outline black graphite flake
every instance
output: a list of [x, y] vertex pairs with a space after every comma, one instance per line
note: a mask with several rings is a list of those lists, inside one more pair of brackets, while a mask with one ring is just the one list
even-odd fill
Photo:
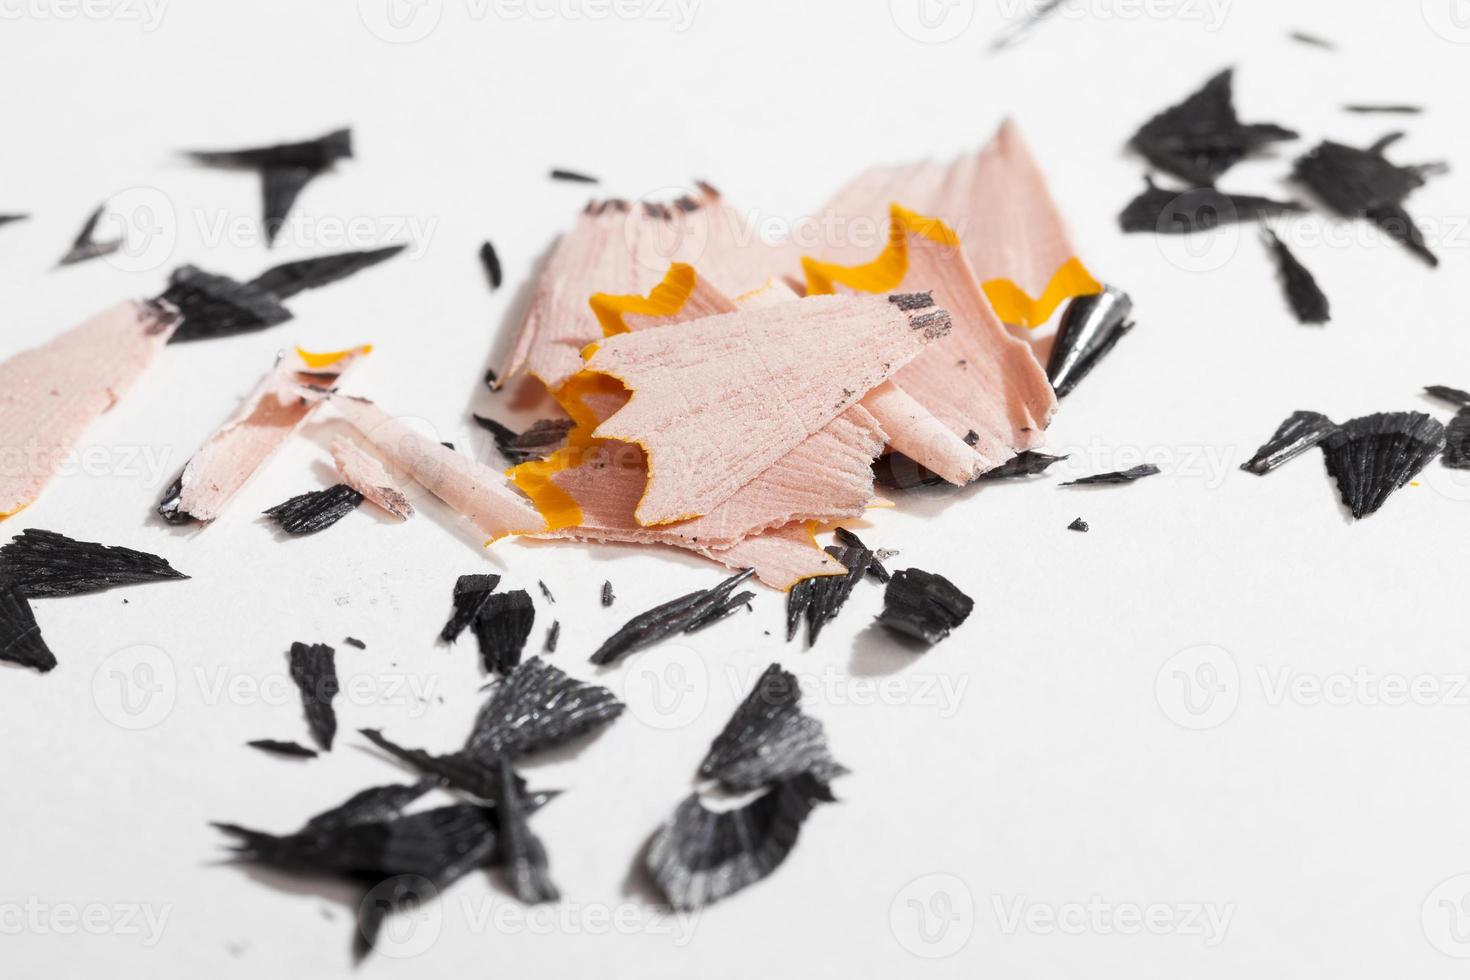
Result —
[[556, 747], [610, 723], [623, 712], [625, 705], [607, 688], [578, 681], [539, 657], [531, 657], [498, 682], [478, 716], [464, 750], [482, 758], [505, 757], [514, 758]]
[[500, 576], [495, 574], [472, 574], [459, 576], [453, 589], [453, 612], [440, 633], [440, 639], [445, 642], [454, 642], [463, 630], [472, 623], [481, 608], [500, 582]]
[[1074, 298], [1068, 305], [1060, 321], [1047, 364], [1048, 378], [1058, 398], [1068, 395], [1134, 325], [1131, 316], [1133, 304], [1127, 293], [1106, 285], [1101, 292]]
[[344, 484], [338, 484], [324, 490], [308, 492], [291, 498], [263, 512], [286, 533], [295, 535], [313, 533], [326, 529], [336, 523], [359, 506], [364, 498], [361, 493]]
[[71, 265], [117, 252], [124, 242], [123, 238], [105, 242], [98, 242], [94, 236], [101, 218], [105, 212], [105, 204], [99, 206], [90, 214], [83, 227], [68, 251], [60, 260], [58, 264], [62, 266]]
[[236, 860], [264, 865], [289, 873], [313, 877], [327, 875], [355, 883], [364, 890], [356, 924], [355, 947], [359, 957], [371, 951], [385, 919], [396, 911], [418, 908], [470, 872], [493, 865], [498, 847], [498, 821], [494, 808], [461, 803], [404, 816], [401, 809], [428, 788], [422, 784], [415, 787], [381, 787], [362, 792], [342, 806], [313, 818], [298, 832], [279, 836], [235, 825], [215, 823], [216, 828], [235, 839], [232, 850]]
[[1297, 30], [1289, 33], [1289, 38], [1305, 45], [1317, 47], [1326, 50], [1336, 50], [1336, 44], [1319, 36], [1302, 31]]
[[1157, 475], [1161, 472], [1158, 467], [1152, 464], [1144, 464], [1125, 470], [1096, 474], [1059, 484], [1064, 487], [1071, 486], [1117, 485], [1130, 483], [1153, 475]]
[[931, 645], [940, 642], [967, 619], [973, 609], [974, 601], [943, 576], [916, 569], [905, 569], [895, 573], [885, 592], [885, 608], [876, 621], [886, 629]]
[[502, 283], [502, 270], [499, 258], [492, 243], [487, 240], [482, 245], [479, 251], [479, 258], [492, 291], [498, 289]]
[[611, 607], [615, 601], [615, 597], [612, 584], [609, 580], [605, 580], [602, 586], [600, 600], [603, 607]]
[[294, 641], [289, 652], [290, 675], [300, 691], [308, 724], [317, 743], [325, 750], [330, 751], [336, 730], [337, 722], [332, 702], [339, 692], [339, 685], [335, 667], [335, 650], [324, 644], [306, 644]]
[[795, 637], [800, 620], [804, 617], [807, 625], [807, 645], [813, 646], [825, 625], [836, 617], [849, 597], [856, 582], [863, 578], [874, 558], [874, 553], [861, 546], [835, 545], [824, 549], [848, 570], [843, 574], [811, 577], [801, 580], [788, 592], [787, 613], [787, 642]]
[[1328, 471], [1338, 485], [1342, 501], [1356, 518], [1360, 519], [1377, 511], [1391, 494], [1415, 476], [1446, 447], [1445, 427], [1424, 413], [1397, 412], [1376, 414], [1351, 420], [1332, 432], [1321, 443]]
[[1461, 409], [1447, 425], [1445, 435], [1445, 448], [1440, 460], [1444, 466], [1456, 469], [1470, 469], [1470, 409]]
[[767, 877], [779, 867], [795, 847], [803, 824], [817, 804], [834, 801], [829, 787], [809, 774], [775, 784], [768, 792], [740, 808], [715, 812], [706, 808], [696, 793], [681, 801], [670, 820], [654, 834], [645, 857], [648, 871], [671, 905], [679, 911], [694, 911], [731, 895]]
[[1301, 324], [1324, 324], [1330, 321], [1330, 311], [1329, 302], [1310, 271], [1300, 262], [1281, 239], [1269, 229], [1263, 229], [1264, 238], [1276, 261], [1284, 292], [1296, 318]]
[[561, 896], [549, 876], [547, 855], [544, 847], [527, 823], [522, 789], [509, 761], [501, 757], [491, 764], [496, 780], [496, 814], [499, 832], [499, 843], [495, 862], [503, 867], [512, 891], [520, 902], [531, 905], [556, 901]]
[[749, 611], [754, 611], [751, 603], [755, 596], [750, 590], [728, 596], [711, 606], [701, 615], [688, 624], [683, 631], [688, 635], [702, 630], [729, 617], [743, 608]]
[[1039, 0], [1027, 6], [1017, 21], [1002, 30], [991, 43], [990, 49], [992, 53], [997, 53], [1016, 44], [1037, 27], [1041, 25], [1047, 18], [1061, 7], [1065, 0]]
[[550, 179], [571, 182], [593, 184], [600, 183], [598, 178], [577, 172], [563, 169], [553, 169], [550, 173]]
[[0, 227], [11, 223], [28, 219], [31, 215], [22, 213], [6, 213], [0, 215]]
[[188, 577], [175, 569], [164, 558], [128, 548], [74, 540], [56, 532], [34, 528], [27, 529], [0, 548], [0, 577], [13, 584], [27, 597], [57, 597], [91, 593], [115, 586]]
[[0, 582], [0, 660], [31, 668], [43, 673], [50, 671], [57, 665], [57, 661], [45, 642], [25, 593], [13, 582]]
[[547, 653], [555, 653], [558, 645], [561, 631], [561, 625], [559, 620], [552, 623], [547, 635], [544, 646]]
[[169, 287], [160, 297], [180, 310], [184, 321], [169, 339], [170, 343], [231, 336], [264, 329], [289, 321], [293, 315], [282, 302], [302, 291], [334, 283], [380, 263], [400, 253], [405, 246], [397, 245], [375, 249], [329, 255], [286, 263], [270, 268], [251, 281], [243, 283], [230, 277], [206, 272], [191, 265], [182, 266], [171, 274]]
[[741, 604], [730, 593], [754, 574], [753, 570], [746, 570], [727, 579], [711, 589], [693, 592], [663, 604], [633, 618], [605, 642], [591, 657], [591, 662], [601, 666], [612, 664], [627, 654], [646, 648], [672, 635], [700, 628], [718, 620]]
[[1470, 392], [1448, 386], [1433, 385], [1425, 387], [1425, 393], [1433, 397], [1450, 403], [1460, 407], [1470, 406]]
[[419, 749], [400, 746], [383, 735], [379, 730], [365, 728], [358, 731], [378, 748], [415, 769], [421, 776], [434, 780], [440, 785], [458, 790], [485, 801], [493, 801], [496, 797], [495, 774], [489, 763], [461, 751], [439, 755]]
[[1372, 222], [1388, 235], [1432, 266], [1438, 266], [1438, 259], [1429, 249], [1421, 231], [1403, 207], [1403, 202], [1431, 176], [1444, 171], [1444, 165], [1397, 166], [1385, 158], [1384, 151], [1404, 134], [1394, 132], [1366, 149], [1359, 149], [1327, 140], [1296, 161], [1293, 179], [1302, 184], [1332, 210], [1345, 217], [1364, 218]]
[[1283, 421], [1269, 440], [1260, 447], [1252, 458], [1242, 465], [1240, 469], [1259, 475], [1265, 475], [1316, 446], [1338, 427], [1328, 418], [1320, 413], [1309, 411], [1297, 411]]
[[[894, 451], [875, 459], [872, 468], [876, 482], [885, 489], [905, 491], [933, 487], [954, 486], [904, 454]], [[1027, 450], [1019, 453], [1003, 464], [978, 476], [975, 481], [981, 482], [1032, 476], [1042, 473], [1056, 462], [1068, 458]]]
[[293, 741], [282, 741], [270, 739], [261, 739], [247, 742], [247, 746], [272, 754], [290, 757], [305, 758], [316, 758], [318, 753]]
[[348, 645], [362, 650], [366, 650], [366, 645], [362, 640], [349, 636], [344, 638], [343, 642]]
[[1079, 516], [1067, 526], [1067, 529], [1083, 533], [1090, 532], [1090, 525]]
[[1184, 234], [1211, 230], [1224, 225], [1267, 218], [1306, 210], [1301, 204], [1293, 201], [1278, 201], [1258, 196], [1229, 194], [1207, 187], [1200, 187], [1181, 190], [1162, 188], [1146, 177], [1146, 189], [1126, 206], [1119, 219], [1122, 230], [1129, 233]]
[[519, 433], [494, 419], [473, 414], [474, 421], [492, 434], [498, 451], [509, 462], [514, 465], [533, 460], [543, 459], [562, 446], [574, 423], [568, 419], [546, 419], [535, 421], [525, 432]]
[[310, 180], [329, 169], [339, 160], [353, 157], [351, 129], [341, 129], [312, 140], [256, 148], [220, 151], [190, 151], [187, 155], [196, 162], [211, 166], [239, 169], [255, 169], [261, 173], [263, 194], [263, 219], [268, 247], [273, 244], [297, 197]]
[[523, 650], [534, 623], [535, 611], [530, 595], [521, 589], [510, 592], [490, 594], [481, 605], [470, 625], [477, 639], [485, 670], [507, 675], [520, 661]]
[[831, 757], [822, 723], [800, 711], [801, 691], [797, 677], [773, 663], [765, 670], [714, 741], [698, 771], [700, 778], [715, 780], [731, 792], [744, 792], [806, 773], [825, 783], [849, 771]]
[[261, 330], [289, 321], [293, 316], [276, 294], [251, 284], [241, 283], [229, 277], [206, 272], [191, 265], [183, 265], [170, 274], [169, 285], [160, 298], [178, 308], [184, 319], [170, 339], [170, 343], [229, 336]]
[[840, 526], [834, 529], [834, 536], [839, 543], [849, 548], [863, 549], [870, 552], [867, 568], [868, 573], [880, 582], [885, 583], [890, 580], [890, 575], [883, 563], [884, 558], [891, 556], [892, 552], [880, 552], [869, 549], [855, 533], [846, 528]]
[[1350, 104], [1343, 107], [1344, 111], [1357, 114], [1384, 114], [1417, 115], [1423, 113], [1423, 108], [1417, 105], [1403, 104]]
[[1130, 140], [1130, 145], [1156, 167], [1193, 184], [1209, 186], [1239, 161], [1273, 142], [1297, 139], [1296, 132], [1274, 124], [1241, 124], [1233, 103], [1233, 70], [1227, 69], [1214, 76], [1198, 91], [1179, 104], [1163, 111], [1144, 124]]
[[553, 594], [546, 585], [544, 581], [538, 580], [537, 584], [542, 594], [550, 604], [555, 604], [555, 598]]
[[279, 300], [288, 299], [306, 290], [318, 288], [340, 281], [400, 254], [407, 247], [401, 244], [344, 253], [338, 253], [285, 263], [270, 268], [246, 285], [274, 295]]

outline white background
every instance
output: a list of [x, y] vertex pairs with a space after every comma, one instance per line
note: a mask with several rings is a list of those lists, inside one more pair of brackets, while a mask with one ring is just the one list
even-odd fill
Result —
[[[1087, 0], [1000, 57], [986, 47], [1016, 3], [938, 4], [934, 30], [915, 29], [910, 2], [701, 2], [683, 30], [672, 5], [633, 18], [432, 0], [398, 43], [375, 36], [381, 1], [124, 4], [3, 0], [0, 209], [35, 215], [0, 231], [1, 353], [37, 344], [122, 296], [154, 294], [181, 261], [247, 277], [277, 260], [405, 240], [411, 255], [291, 303], [298, 319], [265, 334], [169, 348], [126, 399], [88, 432], [81, 463], [6, 529], [37, 526], [164, 554], [193, 579], [35, 604], [60, 666], [49, 675], [1, 670], [0, 972], [7, 976], [230, 977], [345, 975], [354, 892], [222, 865], [217, 819], [283, 832], [362, 787], [405, 778], [354, 734], [363, 725], [441, 752], [460, 742], [481, 696], [473, 644], [435, 645], [456, 575], [499, 568], [512, 588], [548, 584], [532, 646], [553, 617], [564, 627], [555, 663], [590, 679], [589, 651], [632, 613], [721, 576], [714, 566], [674, 553], [511, 543], [488, 554], [434, 501], [405, 527], [362, 509], [318, 537], [282, 541], [253, 515], [327, 479], [328, 419], [291, 444], [208, 530], [168, 530], [151, 515], [161, 488], [285, 346], [378, 345], [350, 387], [483, 453], [469, 410], [529, 420], [478, 383], [517, 317], [534, 264], [589, 192], [545, 179], [550, 167], [584, 169], [628, 197], [702, 176], [773, 226], [815, 206], [865, 165], [975, 148], [1009, 112], [1034, 144], [1093, 271], [1136, 296], [1139, 326], [1057, 415], [1050, 446], [1075, 455], [1044, 480], [906, 500], [863, 533], [973, 593], [976, 613], [950, 641], [918, 657], [867, 628], [882, 592], [864, 584], [813, 652], [778, 642], [782, 599], [764, 592], [753, 613], [599, 675], [635, 709], [583, 749], [527, 767], [534, 784], [568, 790], [535, 819], [569, 908], [595, 918], [526, 922], [492, 876], [461, 881], [417, 936], [358, 970], [359, 977], [480, 975], [1165, 977], [1461, 975], [1451, 917], [1470, 864], [1464, 575], [1470, 486], [1437, 464], [1364, 523], [1347, 521], [1316, 453], [1263, 480], [1235, 469], [1290, 411], [1440, 410], [1417, 393], [1424, 384], [1470, 385], [1464, 287], [1470, 240], [1460, 174], [1438, 179], [1410, 202], [1445, 262], [1436, 273], [1356, 227], [1313, 216], [1282, 225], [1333, 301], [1334, 323], [1318, 330], [1291, 321], [1254, 228], [1222, 233], [1204, 259], [1115, 225], [1144, 170], [1120, 148], [1139, 121], [1234, 64], [1242, 115], [1361, 145], [1406, 121], [1397, 160], [1465, 163], [1470, 27], [1457, 30], [1452, 0], [1367, 3]], [[687, 790], [697, 761], [756, 675], [773, 657], [804, 676], [846, 776], [778, 874], [675, 930], [654, 920], [629, 874], [641, 844]], [[352, 124], [359, 156], [308, 187], [276, 251], [259, 244], [257, 179], [188, 166], [174, 152], [302, 138]], [[309, 739], [284, 663], [291, 640], [334, 643], [344, 684], [337, 750], [301, 765], [244, 748], [247, 738]], [[90, 208], [107, 197], [133, 224], [128, 257], [52, 269]], [[1165, 934], [1121, 934], [1129, 913], [1045, 929], [1044, 915], [1091, 902], [1176, 916]], [[1147, 454], [1166, 474], [1126, 489], [1059, 490], [1058, 478], [1137, 464]], [[1275, 195], [1300, 143], [1229, 173], [1226, 189]], [[1277, 691], [1283, 678], [1328, 679], [1360, 670], [1373, 682], [1332, 704]], [[1185, 711], [1178, 671], [1209, 679], [1225, 687], [1204, 717]], [[1429, 113], [1407, 121], [1344, 114], [1342, 102], [1423, 102]], [[474, 253], [488, 236], [504, 259], [506, 288], [488, 293]], [[1222, 937], [1178, 925], [1193, 904], [1231, 916]], [[159, 937], [120, 917], [119, 906], [168, 916]], [[1287, 40], [1292, 27], [1336, 39], [1336, 53]], [[1391, 704], [1394, 681], [1419, 682], [1424, 704]], [[61, 931], [92, 904], [99, 934]], [[612, 611], [596, 602], [605, 577], [619, 592]]]

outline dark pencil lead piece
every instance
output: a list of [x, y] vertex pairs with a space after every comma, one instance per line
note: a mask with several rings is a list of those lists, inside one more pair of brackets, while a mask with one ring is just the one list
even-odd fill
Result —
[[465, 744], [465, 752], [483, 759], [498, 757], [517, 758], [559, 746], [610, 723], [623, 712], [625, 705], [607, 688], [578, 681], [539, 657], [532, 656], [495, 685], [490, 697], [477, 715], [472, 732]]
[[534, 623], [535, 611], [530, 595], [522, 590], [503, 593], [490, 593], [479, 607], [470, 625], [477, 639], [485, 670], [507, 675], [520, 662], [523, 650]]
[[804, 774], [775, 784], [765, 794], [738, 809], [713, 811], [705, 807], [698, 794], [692, 794], [680, 803], [670, 820], [654, 834], [646, 854], [646, 867], [673, 909], [695, 911], [737, 892], [771, 875], [784, 861], [796, 845], [801, 828], [816, 805], [834, 801], [829, 787], [810, 774]]
[[499, 838], [495, 862], [501, 866], [517, 899], [526, 904], [531, 905], [557, 901], [561, 895], [549, 876], [547, 855], [540, 840], [529, 827], [523, 802], [523, 791], [509, 761], [502, 757], [489, 763], [495, 775], [496, 794], [495, 799]]
[[362, 650], [366, 650], [366, 645], [362, 640], [349, 636], [344, 638], [343, 642], [346, 644]]
[[28, 219], [31, 215], [22, 213], [6, 213], [0, 215], [0, 226]]
[[1417, 105], [1403, 104], [1350, 104], [1343, 107], [1345, 111], [1358, 114], [1394, 114], [1415, 115], [1423, 113], [1423, 108]]
[[332, 254], [284, 263], [268, 269], [246, 285], [273, 294], [278, 300], [286, 300], [306, 290], [319, 288], [348, 278], [359, 272], [377, 265], [403, 252], [407, 246], [400, 244], [358, 251]]
[[373, 949], [386, 918], [395, 912], [419, 908], [472, 871], [494, 865], [498, 849], [499, 825], [496, 808], [462, 803], [405, 815], [402, 809], [432, 786], [428, 781], [412, 786], [385, 786], [363, 791], [340, 806], [310, 819], [298, 832], [280, 836], [231, 824], [215, 823], [217, 829], [235, 839], [231, 850], [237, 860], [264, 865], [292, 874], [316, 877], [326, 875], [359, 885], [364, 891], [356, 921], [355, 948], [359, 959]]
[[1039, 0], [1039, 2], [1031, 4], [1017, 21], [1003, 29], [990, 44], [990, 52], [996, 53], [1016, 45], [1047, 19], [1052, 14], [1061, 7], [1065, 0]]
[[242, 283], [230, 277], [206, 272], [191, 265], [181, 266], [171, 274], [168, 288], [159, 298], [171, 304], [180, 311], [184, 320], [170, 338], [170, 343], [230, 336], [270, 328], [293, 318], [283, 301], [305, 290], [317, 288], [342, 280], [399, 254], [405, 246], [397, 245], [363, 251], [334, 254], [286, 263], [270, 268], [251, 281]]
[[497, 390], [498, 384], [498, 377], [497, 372], [492, 369], [487, 369], [483, 378], [483, 382], [488, 391], [493, 392]]
[[1440, 460], [1444, 466], [1454, 469], [1470, 469], [1470, 408], [1461, 408], [1446, 426], [1445, 435], [1445, 448]]
[[577, 172], [563, 169], [553, 169], [550, 173], [551, 179], [579, 183], [595, 184], [599, 183], [598, 178]]
[[42, 673], [52, 670], [58, 663], [44, 640], [25, 593], [17, 584], [7, 580], [0, 580], [0, 660], [31, 668]]
[[463, 630], [472, 623], [489, 596], [499, 584], [500, 576], [493, 573], [461, 575], [456, 581], [453, 591], [453, 612], [441, 631], [439, 638], [445, 642], [454, 642]]
[[541, 592], [548, 602], [555, 605], [555, 598], [553, 594], [546, 585], [544, 581], [538, 580], [537, 584]]
[[891, 552], [870, 550], [855, 533], [839, 525], [834, 531], [834, 536], [839, 543], [847, 547], [868, 550], [870, 554], [867, 569], [868, 573], [880, 582], [885, 583], [889, 581], [891, 577], [883, 563], [886, 556], [891, 556]]
[[1135, 324], [1131, 319], [1132, 303], [1129, 295], [1109, 285], [1098, 293], [1074, 298], [1069, 304], [1061, 319], [1047, 364], [1048, 377], [1058, 398], [1066, 397]]
[[1079, 532], [1086, 533], [1090, 530], [1090, 525], [1079, 516], [1067, 526], [1067, 529]]
[[492, 291], [496, 290], [502, 285], [502, 270], [499, 258], [492, 243], [487, 240], [482, 245], [479, 251], [479, 258]]
[[1359, 149], [1326, 140], [1296, 161], [1293, 178], [1308, 189], [1333, 211], [1345, 217], [1367, 219], [1379, 227], [1384, 233], [1432, 266], [1438, 266], [1438, 258], [1430, 251], [1422, 233], [1402, 205], [1413, 191], [1426, 184], [1428, 176], [1443, 172], [1446, 168], [1439, 164], [1399, 166], [1387, 160], [1383, 152], [1403, 135], [1394, 132], [1367, 149]]
[[1140, 479], [1159, 474], [1161, 470], [1154, 464], [1142, 464], [1123, 471], [1116, 471], [1096, 474], [1059, 484], [1059, 486], [1073, 486], [1114, 485], [1131, 483]]
[[1228, 224], [1262, 219], [1306, 210], [1301, 204], [1293, 201], [1278, 201], [1257, 196], [1228, 194], [1207, 186], [1180, 190], [1162, 188], [1146, 177], [1146, 189], [1126, 206], [1119, 218], [1122, 231], [1132, 233], [1185, 234], [1210, 230]]
[[1269, 440], [1260, 447], [1252, 458], [1242, 465], [1240, 469], [1259, 475], [1265, 475], [1319, 444], [1338, 427], [1331, 420], [1320, 413], [1309, 411], [1297, 411], [1283, 421]]
[[1297, 139], [1296, 132], [1274, 124], [1241, 124], [1233, 103], [1233, 70], [1226, 69], [1208, 80], [1202, 88], [1177, 105], [1163, 111], [1144, 124], [1130, 140], [1130, 145], [1157, 168], [1193, 184], [1208, 187], [1239, 161], [1274, 142]]
[[561, 631], [561, 625], [559, 620], [553, 622], [548, 632], [545, 642], [545, 651], [548, 653], [555, 653], [558, 645]]
[[86, 594], [115, 586], [189, 577], [174, 569], [164, 558], [128, 548], [78, 541], [52, 531], [32, 528], [23, 531], [0, 549], [0, 579], [12, 584], [28, 597], [53, 597]]
[[574, 424], [570, 419], [539, 419], [521, 434], [493, 419], [476, 414], [472, 416], [476, 423], [491, 433], [499, 453], [513, 465], [545, 458], [565, 444], [566, 438]]
[[727, 579], [713, 588], [690, 593], [656, 607], [631, 619], [596, 651], [591, 658], [592, 663], [602, 666], [608, 665], [635, 651], [643, 649], [671, 636], [712, 622], [710, 615], [719, 616], [720, 611], [733, 611], [730, 601], [733, 590], [752, 576], [754, 570], [746, 570]]
[[953, 629], [962, 624], [973, 610], [974, 601], [943, 576], [912, 568], [896, 572], [887, 587], [884, 598], [885, 608], [876, 621], [887, 630], [933, 645], [945, 639]]
[[1351, 420], [1330, 433], [1321, 443], [1329, 473], [1337, 483], [1342, 500], [1356, 519], [1360, 519], [1377, 511], [1392, 493], [1404, 485], [1445, 448], [1445, 430], [1440, 423], [1424, 413], [1397, 412], [1376, 414]]
[[1306, 45], [1313, 46], [1327, 50], [1336, 51], [1336, 45], [1332, 42], [1318, 36], [1298, 30], [1288, 33], [1290, 38]]
[[1470, 406], [1470, 392], [1448, 386], [1433, 385], [1425, 387], [1425, 393], [1431, 396], [1459, 407], [1465, 407]]
[[[900, 452], [892, 451], [875, 459], [872, 468], [876, 482], [885, 489], [906, 491], [934, 487], [954, 487], [950, 483]], [[1052, 465], [1065, 458], [1026, 449], [999, 466], [979, 475], [975, 482], [986, 482], [1034, 476], [1044, 472]]]
[[601, 603], [603, 607], [611, 607], [615, 601], [615, 597], [612, 584], [609, 579], [604, 581], [601, 591]]
[[1310, 271], [1300, 262], [1281, 239], [1271, 229], [1262, 229], [1265, 241], [1275, 257], [1285, 294], [1298, 321], [1303, 324], [1324, 324], [1330, 321], [1329, 302]]
[[698, 770], [699, 778], [714, 780], [731, 792], [745, 792], [807, 772], [824, 783], [849, 772], [831, 757], [822, 723], [802, 712], [800, 684], [794, 675], [773, 663], [765, 670], [714, 741]]
[[94, 238], [97, 227], [105, 211], [106, 204], [98, 206], [89, 216], [80, 232], [65, 255], [57, 263], [62, 266], [71, 265], [117, 252], [124, 243], [124, 238], [120, 237], [112, 241], [100, 242]]
[[787, 625], [787, 642], [792, 641], [796, 631], [798, 618], [804, 616], [807, 626], [807, 645], [813, 646], [825, 625], [836, 617], [850, 595], [855, 583], [865, 576], [875, 555], [865, 547], [842, 544], [827, 547], [826, 551], [840, 562], [847, 570], [845, 574], [812, 577], [801, 580], [788, 592]]
[[309, 727], [317, 743], [325, 750], [330, 751], [337, 726], [335, 713], [332, 702], [339, 692], [339, 685], [335, 667], [335, 650], [324, 644], [306, 644], [294, 641], [288, 655], [290, 675], [300, 690]]
[[257, 148], [221, 151], [191, 151], [187, 154], [198, 163], [213, 166], [259, 170], [262, 178], [263, 198], [263, 222], [268, 246], [273, 245], [298, 195], [310, 180], [329, 169], [339, 160], [353, 157], [351, 129], [340, 129], [313, 140]]
[[290, 757], [305, 758], [314, 758], [319, 755], [316, 751], [301, 745], [293, 741], [282, 741], [270, 739], [261, 739], [247, 742], [247, 746], [272, 754]]
[[291, 498], [263, 512], [286, 533], [295, 535], [318, 532], [332, 526], [361, 504], [363, 495], [344, 484], [337, 484], [327, 489], [308, 492]]

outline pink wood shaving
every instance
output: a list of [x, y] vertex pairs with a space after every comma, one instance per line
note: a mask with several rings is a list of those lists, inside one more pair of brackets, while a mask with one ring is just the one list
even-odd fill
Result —
[[414, 510], [408, 498], [379, 459], [351, 438], [339, 437], [331, 444], [331, 454], [340, 477], [345, 484], [395, 518], [405, 520], [413, 516]]

